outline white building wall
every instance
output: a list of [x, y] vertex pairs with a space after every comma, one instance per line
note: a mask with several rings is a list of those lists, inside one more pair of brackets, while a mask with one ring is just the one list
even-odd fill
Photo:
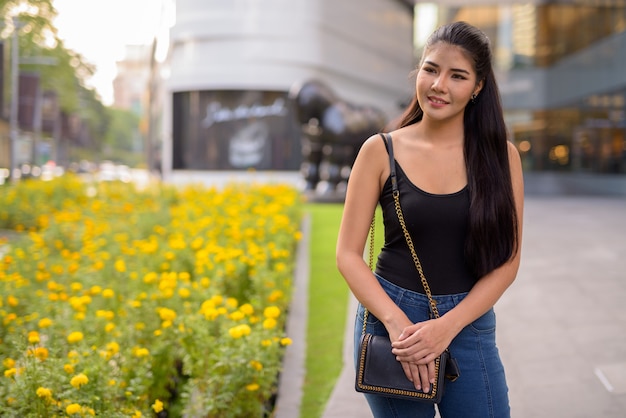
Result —
[[[316, 78], [329, 85], [341, 99], [360, 105], [373, 105], [384, 111], [390, 119], [399, 113], [398, 104], [409, 96], [414, 86], [408, 76], [413, 67], [413, 22], [410, 7], [398, 0], [177, 0], [176, 5], [176, 21], [170, 32], [169, 78], [166, 82], [168, 96], [175, 92], [206, 90], [266, 90], [289, 91], [297, 83]], [[166, 151], [163, 157], [165, 175], [171, 166], [171, 157]], [[166, 126], [165, 138], [171, 138], [171, 126]], [[171, 114], [171, 109], [166, 109], [165, 114]], [[164, 146], [167, 151], [172, 146]]]

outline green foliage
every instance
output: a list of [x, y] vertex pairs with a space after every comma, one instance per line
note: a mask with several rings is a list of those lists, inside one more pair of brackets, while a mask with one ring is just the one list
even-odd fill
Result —
[[[48, 64], [24, 64], [19, 67], [22, 72], [36, 72], [41, 74], [42, 89], [56, 91], [60, 100], [61, 109], [68, 114], [81, 108], [80, 98], [85, 81], [94, 71], [93, 65], [87, 63], [81, 55], [67, 49], [57, 35], [57, 31], [53, 23], [57, 13], [51, 0], [5, 0], [0, 3], [0, 10], [4, 18], [4, 25], [5, 29], [2, 33], [2, 39], [8, 41], [13, 34], [13, 27], [12, 18], [17, 16], [22, 26], [18, 29], [19, 50], [21, 58], [33, 57], [51, 60]], [[12, 42], [6, 42], [8, 47]]]

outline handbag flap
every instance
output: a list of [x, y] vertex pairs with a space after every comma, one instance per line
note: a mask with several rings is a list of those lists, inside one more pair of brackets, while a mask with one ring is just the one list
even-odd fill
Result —
[[384, 396], [412, 397], [425, 400], [441, 399], [444, 375], [439, 372], [447, 359], [447, 352], [444, 352], [440, 358], [436, 359], [435, 364], [437, 379], [428, 393], [416, 389], [413, 383], [408, 380], [400, 363], [391, 351], [392, 347], [388, 337], [365, 334], [361, 338], [356, 384], [356, 390], [359, 391], [379, 393]]

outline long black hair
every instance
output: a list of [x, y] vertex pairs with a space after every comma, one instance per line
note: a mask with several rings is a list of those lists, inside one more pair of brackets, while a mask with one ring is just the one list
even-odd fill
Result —
[[[507, 143], [507, 135], [499, 92], [492, 66], [492, 53], [489, 38], [477, 28], [464, 22], [455, 22], [438, 28], [429, 38], [425, 46], [420, 66], [428, 50], [438, 43], [442, 42], [462, 48], [472, 63], [477, 76], [478, 82], [483, 81], [483, 87], [478, 96], [469, 102], [464, 113], [464, 152], [470, 196], [469, 228], [465, 246], [465, 250], [468, 266], [474, 275], [479, 278], [505, 263], [518, 250], [519, 240], [517, 217], [513, 194]], [[422, 121], [423, 111], [415, 95], [400, 119], [398, 127], [403, 127]]]

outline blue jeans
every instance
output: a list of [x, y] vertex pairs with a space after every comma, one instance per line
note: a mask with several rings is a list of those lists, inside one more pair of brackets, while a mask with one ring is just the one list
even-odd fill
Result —
[[[504, 369], [496, 347], [495, 334], [496, 320], [494, 312], [491, 308], [488, 312], [466, 327], [456, 336], [449, 347], [452, 357], [456, 358], [461, 376], [454, 382], [445, 380], [444, 395], [437, 408], [442, 418], [506, 418], [511, 417]], [[431, 418], [435, 416], [434, 405], [426, 402], [396, 399], [377, 395], [364, 394], [375, 418], [410, 418], [427, 417]], [[413, 323], [429, 320], [429, 304], [426, 295], [404, 289], [393, 284], [378, 276], [379, 281], [387, 293], [406, 314]], [[451, 295], [434, 296], [441, 316], [456, 306], [468, 293]], [[362, 332], [364, 309], [359, 303], [356, 317], [354, 337], [355, 347], [355, 368], [357, 361], [357, 352]], [[369, 313], [367, 320], [367, 332], [379, 335], [388, 335], [383, 323]]]

